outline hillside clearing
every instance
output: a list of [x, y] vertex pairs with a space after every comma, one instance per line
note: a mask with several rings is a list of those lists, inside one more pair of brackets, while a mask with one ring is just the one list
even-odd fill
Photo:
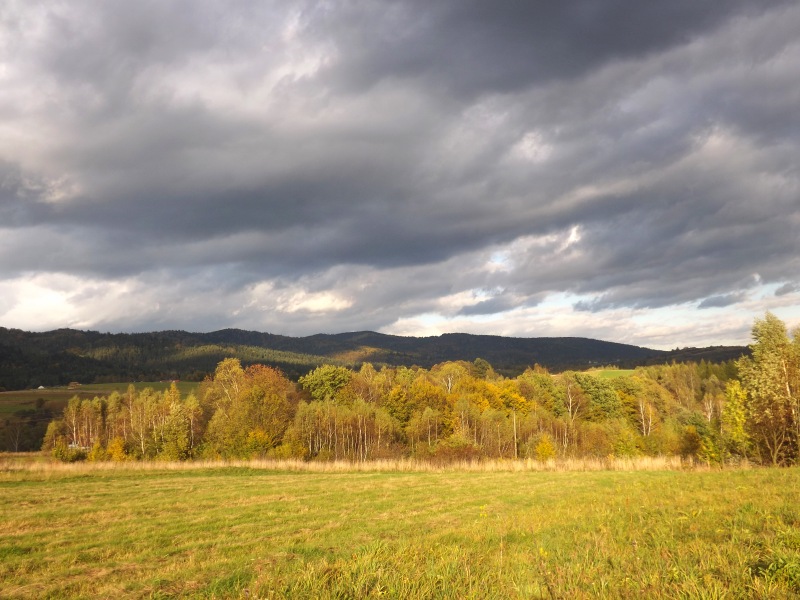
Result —
[[586, 372], [602, 379], [612, 379], [631, 376], [635, 374], [636, 371], [632, 369], [593, 369]]

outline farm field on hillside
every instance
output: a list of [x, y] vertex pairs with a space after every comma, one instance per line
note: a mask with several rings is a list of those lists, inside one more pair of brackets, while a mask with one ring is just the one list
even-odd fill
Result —
[[[38, 399], [43, 399], [47, 408], [56, 411], [63, 410], [69, 399], [76, 395], [82, 398], [89, 398], [108, 395], [115, 391], [123, 394], [131, 383], [121, 383], [87, 384], [74, 388], [69, 388], [64, 386], [39, 389], [0, 392], [0, 414], [5, 413], [11, 414], [18, 410], [34, 408]], [[164, 391], [170, 387], [171, 382], [135, 382], [134, 387], [139, 390], [149, 387], [157, 391]], [[199, 385], [199, 382], [177, 382], [177, 386], [183, 396], [196, 390]]]
[[636, 371], [633, 369], [593, 369], [586, 372], [602, 379], [614, 379], [634, 375]]
[[102, 470], [72, 465], [0, 473], [0, 597], [263, 597], [540, 598], [563, 597], [792, 597], [800, 591], [800, 470], [509, 473], [427, 472], [328, 473], [271, 471], [251, 468], [126, 467]]
[[56, 412], [62, 410], [67, 403], [68, 399], [77, 394], [83, 397], [91, 397], [95, 395], [94, 393], [83, 393], [78, 390], [67, 390], [64, 388], [55, 388], [46, 390], [24, 390], [18, 391], [0, 392], [0, 415], [7, 416], [11, 415], [19, 410], [34, 409], [37, 405], [37, 400], [42, 399], [38, 402], [44, 402], [44, 406]]
[[[64, 386], [36, 389], [0, 392], [0, 451], [40, 450], [48, 423], [55, 418], [59, 419], [70, 398], [77, 396], [84, 400], [107, 396], [114, 392], [125, 393], [130, 383], [106, 383], [102, 384], [87, 384], [72, 388]], [[132, 385], [139, 391], [149, 387], [157, 391], [164, 391], [170, 387], [171, 382], [137, 382]], [[177, 382], [177, 387], [184, 397], [196, 390], [199, 382]]]
[[[114, 391], [121, 393], [125, 392], [131, 383], [127, 382], [111, 383], [90, 384], [82, 385], [79, 390], [85, 392], [90, 392], [94, 394], [109, 394]], [[133, 384], [137, 391], [148, 387], [161, 392], [170, 388], [172, 382], [168, 381], [156, 381], [154, 382], [134, 382]], [[200, 382], [192, 381], [177, 381], [176, 385], [182, 395], [186, 395], [196, 390]]]

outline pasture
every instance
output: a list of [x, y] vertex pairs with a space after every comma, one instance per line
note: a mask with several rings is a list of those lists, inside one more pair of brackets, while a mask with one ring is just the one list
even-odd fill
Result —
[[198, 464], [49, 465], [0, 462], [0, 598], [114, 597], [297, 598], [593, 598], [597, 597], [790, 598], [800, 593], [800, 469], [563, 472], [447, 469], [360, 471], [343, 464], [334, 469], [282, 470], [269, 463], [215, 467]]
[[[86, 384], [78, 388], [82, 392], [86, 392], [101, 396], [110, 394], [114, 391], [121, 393], [125, 393], [129, 385], [133, 385], [139, 391], [148, 387], [160, 392], [162, 392], [170, 388], [172, 382], [168, 381], [156, 381], [152, 382], [133, 382]], [[179, 381], [175, 383], [183, 397], [195, 391], [200, 384], [195, 381]]]
[[[76, 395], [82, 398], [93, 398], [97, 396], [106, 396], [115, 391], [123, 394], [131, 383], [105, 383], [103, 384], [85, 384], [75, 388], [69, 388], [65, 386], [53, 387], [42, 389], [35, 389], [0, 392], [0, 416], [9, 416], [20, 410], [33, 409], [37, 407], [37, 400], [44, 403], [44, 407], [58, 413], [63, 410], [69, 399]], [[157, 391], [162, 391], [170, 387], [170, 382], [135, 382], [134, 387], [139, 390], [149, 387]], [[177, 386], [183, 396], [195, 391], [199, 384], [198, 382], [177, 382]]]
[[[108, 396], [113, 392], [125, 393], [130, 383], [107, 383], [105, 384], [87, 384], [72, 388], [65, 386], [47, 388], [0, 392], [0, 451], [37, 450], [41, 448], [47, 425], [52, 419], [60, 417], [70, 398], [77, 396], [83, 399]], [[150, 387], [160, 392], [170, 387], [171, 382], [135, 382], [134, 387], [138, 390]], [[177, 386], [184, 397], [197, 389], [199, 382], [178, 382]]]
[[586, 372], [601, 379], [613, 379], [632, 376], [637, 372], [633, 369], [591, 369]]
[[83, 397], [93, 398], [94, 393], [82, 393], [77, 390], [68, 390], [64, 388], [53, 388], [46, 390], [27, 390], [0, 392], [0, 415], [4, 417], [12, 416], [16, 412], [22, 410], [34, 410], [37, 406], [37, 401], [45, 407], [55, 412], [63, 410], [69, 399], [77, 393]]

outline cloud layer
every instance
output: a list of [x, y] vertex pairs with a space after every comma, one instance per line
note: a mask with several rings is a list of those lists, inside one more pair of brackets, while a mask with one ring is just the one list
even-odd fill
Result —
[[110, 330], [249, 328], [296, 335], [366, 329], [415, 335], [462, 331], [524, 336], [581, 335], [654, 346], [745, 342], [752, 318], [769, 309], [793, 323], [800, 323], [800, 120], [800, 7], [791, 2], [659, 3], [583, 0], [547, 5], [510, 2], [341, 1], [297, 3], [239, 1], [124, 2], [120, 1], [34, 2], [11, 0], [0, 8], [0, 279], [0, 326], [34, 329], [68, 326]]

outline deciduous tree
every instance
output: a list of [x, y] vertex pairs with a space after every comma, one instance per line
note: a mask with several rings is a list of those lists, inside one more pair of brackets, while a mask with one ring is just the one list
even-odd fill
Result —
[[756, 450], [773, 465], [798, 462], [798, 435], [800, 431], [798, 404], [798, 343], [790, 340], [784, 323], [770, 312], [762, 319], [757, 319], [752, 330], [753, 343], [751, 347], [752, 357], [742, 357], [737, 364], [743, 388], [747, 395], [748, 430], [756, 444]]

